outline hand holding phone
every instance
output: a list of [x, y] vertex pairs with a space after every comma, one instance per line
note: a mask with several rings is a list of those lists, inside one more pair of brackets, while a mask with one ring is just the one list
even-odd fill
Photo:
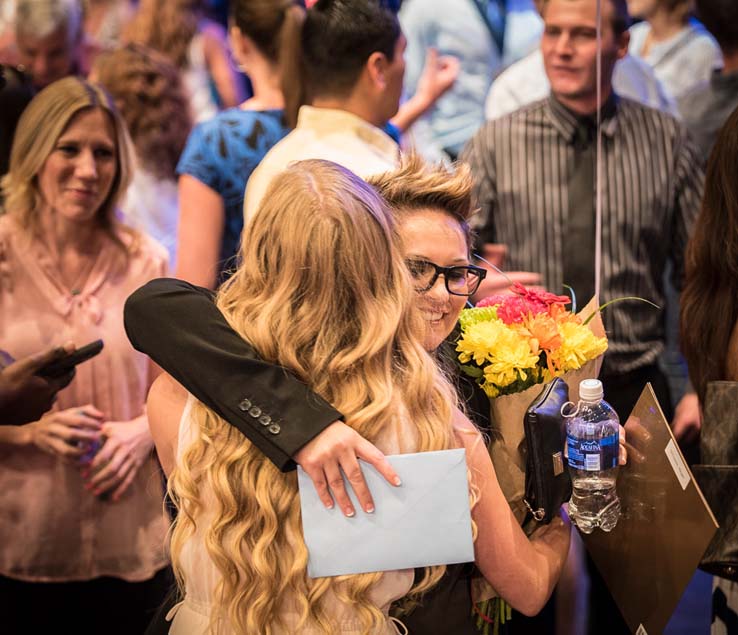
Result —
[[104, 345], [102, 340], [96, 340], [85, 346], [81, 347], [61, 358], [53, 361], [37, 370], [35, 374], [48, 379], [53, 379], [61, 377], [71, 371], [77, 365], [92, 358], [101, 352]]
[[67, 386], [74, 376], [73, 369], [60, 377], [52, 379], [38, 376], [38, 370], [67, 355], [75, 349], [71, 342], [61, 347], [55, 347], [27, 356], [16, 361], [8, 354], [3, 354], [3, 361], [8, 363], [0, 370], [0, 415], [3, 425], [22, 425], [39, 419], [52, 405], [58, 391]]

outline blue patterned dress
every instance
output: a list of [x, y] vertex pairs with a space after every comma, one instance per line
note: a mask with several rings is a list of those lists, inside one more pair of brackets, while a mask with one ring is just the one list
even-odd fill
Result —
[[283, 117], [283, 110], [250, 111], [239, 108], [232, 108], [221, 112], [213, 118], [195, 126], [190, 135], [177, 167], [177, 175], [188, 174], [218, 193], [224, 201], [225, 223], [220, 255], [218, 283], [226, 279], [235, 266], [235, 259], [243, 226], [243, 207], [245, 186], [250, 175], [268, 151], [289, 132]]

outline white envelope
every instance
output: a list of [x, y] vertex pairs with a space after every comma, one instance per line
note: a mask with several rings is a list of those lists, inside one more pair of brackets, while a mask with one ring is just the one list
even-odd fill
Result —
[[355, 517], [347, 518], [337, 506], [328, 511], [318, 497], [311, 480], [298, 465], [298, 474], [304, 538], [309, 554], [308, 575], [313, 578], [474, 561], [465, 449], [449, 450], [397, 455], [386, 457], [403, 482], [399, 487], [392, 486], [369, 464], [362, 462], [361, 467], [375, 503], [375, 513], [364, 513], [350, 488], [349, 493], [356, 510]]

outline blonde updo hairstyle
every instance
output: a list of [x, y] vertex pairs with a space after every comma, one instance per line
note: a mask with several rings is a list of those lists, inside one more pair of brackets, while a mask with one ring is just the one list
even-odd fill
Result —
[[[299, 161], [273, 180], [261, 207], [246, 228], [238, 271], [218, 292], [217, 303], [236, 332], [250, 342], [264, 360], [285, 367], [346, 416], [346, 423], [372, 442], [393, 431], [409, 431], [414, 441], [402, 451], [428, 451], [456, 447], [450, 419], [457, 396], [421, 343], [423, 328], [413, 307], [413, 291], [389, 208], [371, 187], [347, 170], [326, 160]], [[202, 404], [196, 403], [193, 413], [198, 438], [185, 450], [170, 478], [169, 490], [180, 511], [172, 533], [172, 560], [181, 588], [186, 586], [181, 567], [183, 547], [198, 531], [222, 578], [215, 593], [223, 612], [210, 618], [213, 633], [225, 622], [233, 632], [283, 633], [280, 613], [288, 607], [299, 614], [300, 626], [327, 634], [335, 632], [326, 602], [338, 600], [355, 608], [364, 633], [374, 633], [385, 627], [385, 616], [370, 600], [370, 590], [383, 576], [382, 572], [311, 580], [306, 575], [308, 554], [302, 538], [300, 508], [295, 472], [281, 473], [258, 448]], [[410, 592], [414, 598], [438, 582], [446, 567], [428, 567], [422, 580]]]
[[131, 141], [125, 125], [109, 95], [99, 86], [76, 77], [68, 77], [50, 84], [34, 97], [24, 111], [18, 123], [11, 152], [8, 172], [0, 182], [4, 198], [4, 210], [15, 217], [21, 226], [30, 231], [39, 230], [39, 214], [43, 201], [38, 182], [38, 177], [57, 142], [75, 116], [82, 112], [94, 109], [102, 110], [112, 123], [115, 135], [114, 139], [117, 169], [108, 195], [97, 211], [96, 219], [100, 226], [119, 246], [124, 247], [118, 232], [123, 228], [116, 222], [115, 211], [118, 202], [130, 183], [134, 164], [134, 153]]

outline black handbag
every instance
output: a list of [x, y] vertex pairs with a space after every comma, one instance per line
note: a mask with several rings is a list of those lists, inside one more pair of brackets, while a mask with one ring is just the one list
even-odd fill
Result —
[[708, 383], [703, 408], [703, 421], [700, 444], [702, 464], [693, 466], [693, 473], [720, 526], [702, 558], [699, 567], [711, 574], [738, 581], [738, 382], [715, 381]]
[[568, 386], [562, 378], [554, 378], [534, 400], [528, 408], [524, 417], [524, 425], [526, 444], [525, 504], [536, 521], [547, 524], [557, 515], [562, 504], [570, 499], [572, 486], [564, 454], [566, 435], [566, 422], [561, 413], [561, 407], [569, 401]]

